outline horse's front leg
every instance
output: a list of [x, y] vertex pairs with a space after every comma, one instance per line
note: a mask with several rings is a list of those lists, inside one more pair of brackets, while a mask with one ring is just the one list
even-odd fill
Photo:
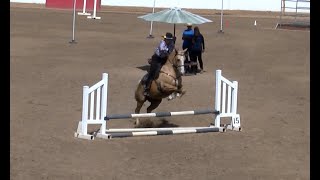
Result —
[[181, 76], [177, 78], [177, 95], [178, 97], [182, 97], [186, 92], [186, 90], [183, 90], [182, 85], [182, 77]]
[[151, 103], [149, 107], [147, 109], [147, 113], [150, 113], [159, 106], [162, 101], [162, 99], [157, 99], [159, 100], [154, 100], [150, 101]]
[[171, 93], [176, 92], [178, 90], [177, 86], [171, 84], [165, 83], [161, 83], [160, 86], [161, 84], [161, 89], [166, 92]]
[[187, 91], [182, 89], [184, 88], [181, 88], [177, 90], [176, 95], [176, 96], [181, 98], [186, 92]]
[[181, 97], [186, 93], [185, 89], [184, 91], [181, 84], [180, 85], [178, 84], [179, 85], [174, 85], [163, 83], [161, 87], [161, 88], [164, 89], [162, 90], [167, 92], [171, 94], [168, 96], [168, 100], [171, 100], [175, 98], [176, 96]]

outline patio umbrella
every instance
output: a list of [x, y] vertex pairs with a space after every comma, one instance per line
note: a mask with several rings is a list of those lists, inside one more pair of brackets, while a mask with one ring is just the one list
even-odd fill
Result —
[[151, 13], [141, 16], [137, 17], [147, 21], [151, 21], [162, 22], [167, 23], [174, 24], [174, 37], [175, 35], [175, 25], [178, 24], [190, 23], [195, 24], [201, 24], [205, 23], [212, 22], [212, 21], [208, 19], [192, 13], [181, 9], [182, 8], [173, 7], [175, 8], [172, 8], [157, 12], [158, 13]]

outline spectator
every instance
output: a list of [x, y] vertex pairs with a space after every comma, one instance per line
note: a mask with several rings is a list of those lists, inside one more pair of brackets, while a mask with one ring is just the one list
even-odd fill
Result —
[[[200, 69], [200, 73], [204, 72], [203, 71], [203, 67], [202, 54], [205, 50], [205, 43], [203, 35], [200, 32], [199, 28], [197, 27], [198, 26], [194, 27], [194, 35], [192, 39], [192, 46], [190, 52], [191, 61], [196, 64], [197, 64], [197, 61], [199, 61]], [[192, 73], [195, 73], [195, 75], [198, 71], [198, 65], [192, 65], [191, 68]]]
[[[192, 40], [194, 33], [193, 28], [192, 30], [192, 25], [191, 23], [187, 23], [187, 29], [184, 30], [182, 35], [183, 45], [182, 43], [182, 48], [184, 51], [187, 47], [188, 49], [186, 53], [186, 57], [185, 64], [191, 64], [190, 63], [190, 52], [192, 44]], [[186, 73], [190, 72], [190, 67], [187, 65], [186, 68]]]

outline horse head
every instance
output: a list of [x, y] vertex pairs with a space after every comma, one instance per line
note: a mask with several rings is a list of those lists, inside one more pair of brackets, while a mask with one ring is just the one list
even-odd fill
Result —
[[179, 50], [175, 49], [174, 50], [171, 55], [174, 53], [174, 57], [170, 58], [169, 56], [169, 59], [173, 62], [171, 62], [176, 69], [182, 74], [184, 74], [185, 73], [184, 62], [186, 58], [185, 54], [187, 50], [188, 49], [183, 50]]

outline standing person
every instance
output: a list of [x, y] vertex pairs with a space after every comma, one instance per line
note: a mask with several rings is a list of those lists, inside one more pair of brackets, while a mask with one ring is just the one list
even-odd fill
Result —
[[[191, 23], [187, 23], [187, 29], [184, 30], [182, 35], [183, 45], [182, 43], [182, 48], [184, 51], [187, 47], [188, 49], [186, 53], [186, 57], [185, 64], [190, 64], [190, 52], [192, 44], [192, 40], [194, 33], [193, 28], [192, 30], [192, 25]], [[186, 73], [190, 72], [190, 67], [188, 66], [186, 66]]]
[[[195, 63], [197, 63], [197, 61], [199, 61], [200, 69], [200, 73], [204, 72], [203, 71], [203, 67], [202, 54], [205, 50], [205, 43], [203, 35], [200, 32], [199, 27], [195, 26], [197, 27], [194, 27], [194, 35], [192, 40], [191, 55], [191, 61]], [[192, 73], [194, 73], [196, 74], [198, 70], [198, 66], [196, 65], [194, 65], [190, 68], [192, 69]]]
[[167, 32], [165, 36], [163, 36], [164, 39], [160, 41], [160, 42], [151, 58], [149, 74], [145, 84], [144, 90], [144, 94], [145, 96], [149, 96], [149, 93], [151, 85], [152, 80], [156, 79], [158, 76], [162, 66], [165, 64], [169, 55], [174, 49], [175, 48], [174, 39], [173, 35], [171, 33]]

